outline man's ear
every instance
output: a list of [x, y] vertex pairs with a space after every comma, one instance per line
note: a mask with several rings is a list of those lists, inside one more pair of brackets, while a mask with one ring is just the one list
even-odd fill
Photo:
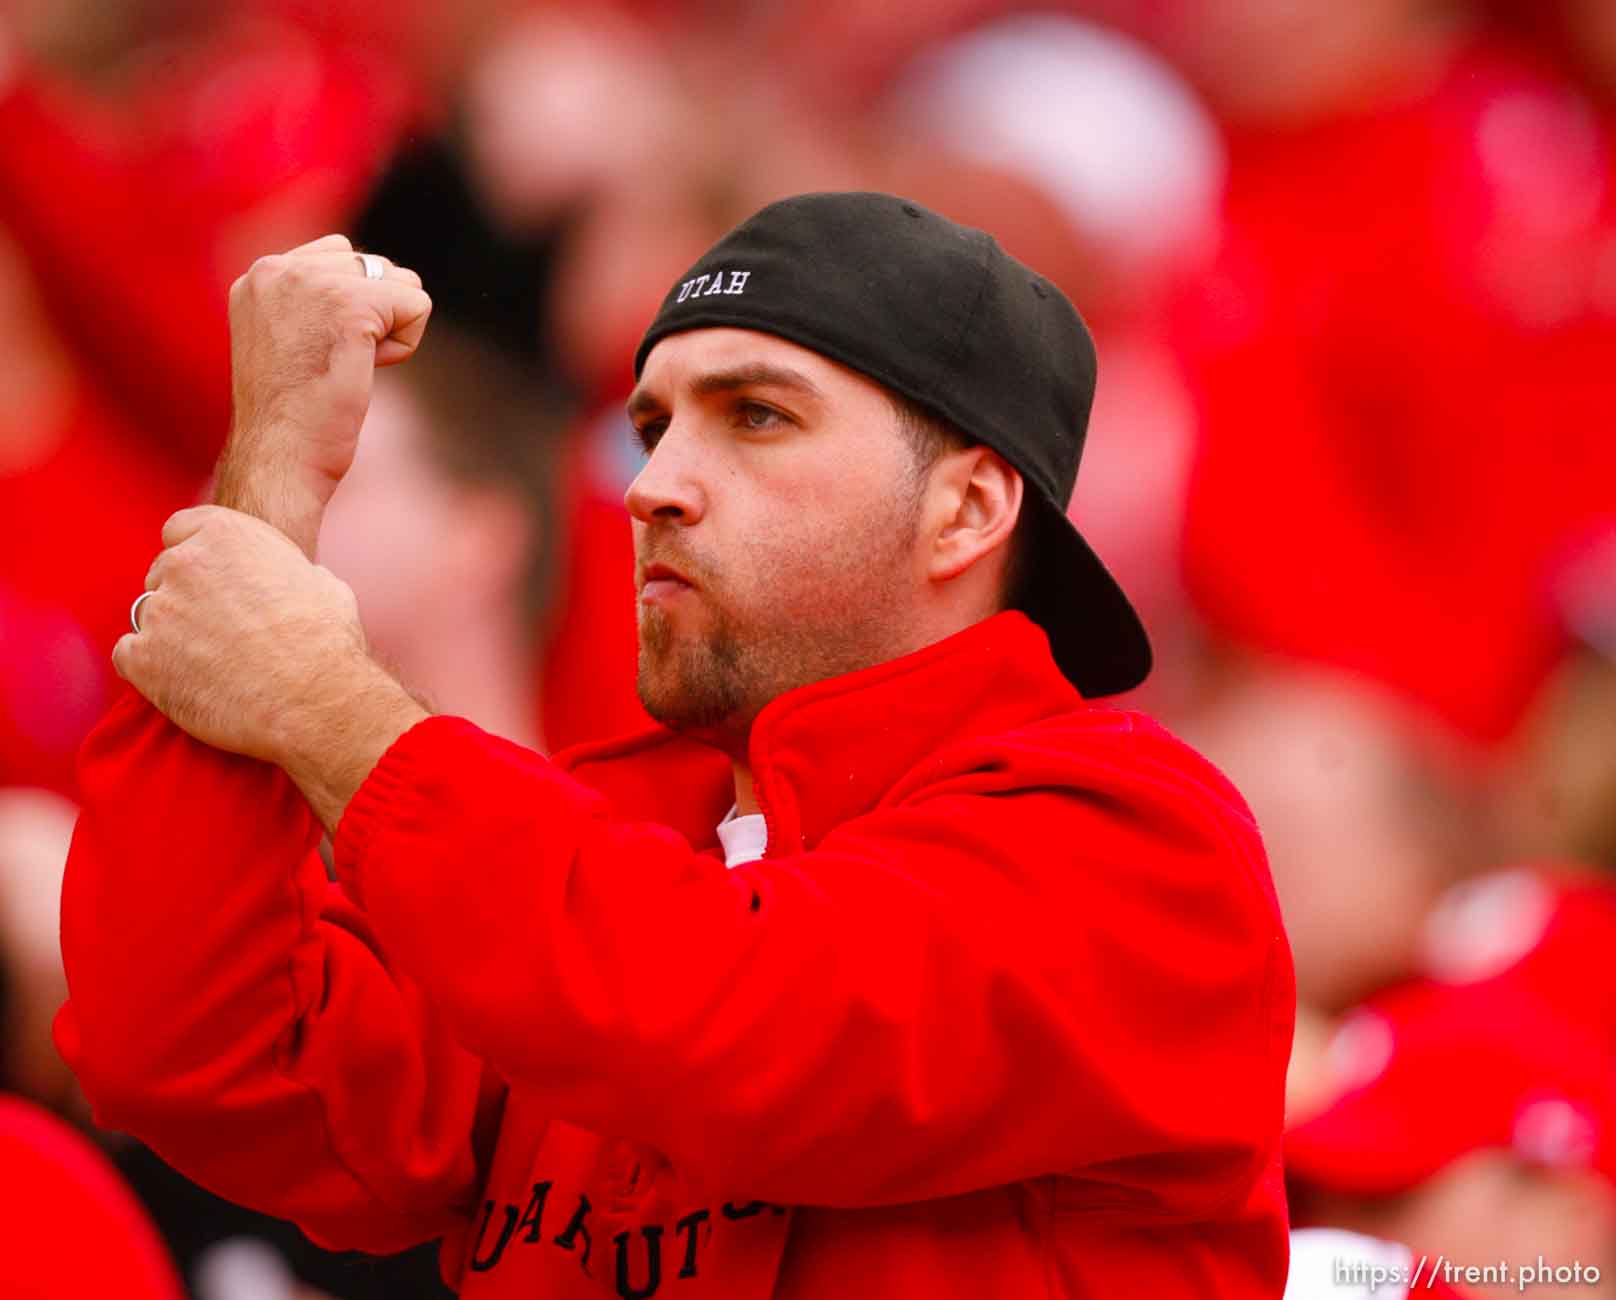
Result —
[[956, 578], [997, 550], [1007, 559], [1010, 540], [1021, 512], [1024, 490], [1022, 475], [996, 452], [981, 443], [944, 453], [933, 470], [930, 491], [935, 511], [935, 532], [926, 575], [935, 582]]

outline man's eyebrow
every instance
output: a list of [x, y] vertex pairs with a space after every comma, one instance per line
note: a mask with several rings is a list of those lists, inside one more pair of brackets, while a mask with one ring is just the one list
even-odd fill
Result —
[[627, 400], [626, 407], [626, 413], [631, 419], [638, 416], [660, 408], [662, 404], [650, 391], [637, 387]]
[[692, 393], [703, 396], [751, 387], [770, 387], [787, 389], [815, 398], [822, 397], [821, 391], [808, 376], [787, 367], [758, 362], [719, 371], [709, 372], [696, 378], [690, 385]]
[[[701, 374], [688, 385], [692, 394], [706, 396], [755, 387], [770, 387], [786, 389], [817, 399], [824, 397], [821, 390], [809, 377], [791, 368], [759, 362]], [[662, 409], [664, 403], [649, 390], [639, 388], [627, 399], [626, 412], [631, 418]]]

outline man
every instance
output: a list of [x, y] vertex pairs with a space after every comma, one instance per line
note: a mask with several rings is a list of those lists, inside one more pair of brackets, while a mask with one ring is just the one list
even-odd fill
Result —
[[[1215, 771], [1144, 718], [1083, 701], [1139, 682], [1149, 649], [1124, 597], [1064, 518], [1093, 388], [1093, 347], [1070, 304], [986, 237], [890, 196], [840, 193], [775, 203], [722, 239], [670, 293], [641, 345], [630, 411], [650, 457], [628, 494], [639, 558], [642, 699], [667, 727], [547, 760], [450, 717], [431, 717], [367, 657], [349, 592], [307, 561], [325, 499], [350, 462], [373, 368], [409, 355], [430, 309], [413, 276], [331, 238], [258, 264], [233, 291], [236, 423], [215, 506], [176, 515], [116, 664], [158, 711], [126, 698], [85, 748], [85, 806], [65, 887], [64, 940], [71, 994], [57, 1036], [106, 1124], [129, 1128], [205, 1184], [296, 1220], [321, 1241], [383, 1252], [441, 1236], [443, 1273], [468, 1297], [827, 1296], [1279, 1296], [1287, 1251], [1278, 1141], [1294, 999], [1292, 970], [1258, 837], [1239, 797]], [[339, 888], [309, 858], [323, 826], [334, 831]]]

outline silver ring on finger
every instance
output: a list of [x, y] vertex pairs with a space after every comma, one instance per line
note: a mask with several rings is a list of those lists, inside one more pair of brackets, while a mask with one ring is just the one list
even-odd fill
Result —
[[157, 593], [153, 590], [148, 590], [138, 595], [130, 607], [130, 621], [134, 633], [139, 634], [142, 630], [139, 617], [142, 603]]
[[365, 277], [369, 280], [380, 280], [384, 278], [386, 267], [386, 260], [378, 255], [370, 253], [357, 253], [355, 255], [360, 263]]

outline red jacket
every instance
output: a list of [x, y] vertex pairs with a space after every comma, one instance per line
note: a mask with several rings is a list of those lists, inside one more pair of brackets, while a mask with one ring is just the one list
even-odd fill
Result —
[[315, 820], [278, 770], [197, 746], [133, 697], [122, 701], [86, 744], [81, 772], [85, 805], [64, 886], [63, 943], [71, 992], [56, 1033], [104, 1125], [128, 1130], [220, 1194], [293, 1219], [321, 1243], [385, 1252], [443, 1235], [444, 1273], [467, 1297], [789, 1297], [1280, 1296], [1288, 1251], [1278, 1145], [1294, 1000], [1291, 962], [1255, 826], [1237, 794], [1211, 767], [1143, 716], [1086, 705], [1057, 673], [1040, 630], [1007, 613], [902, 659], [791, 692], [764, 708], [750, 736], [753, 771], [770, 838], [764, 860], [725, 870], [713, 830], [734, 798], [727, 758], [661, 730], [547, 760], [450, 717], [424, 721], [394, 744], [350, 804], [335, 843], [341, 886], [328, 886]]

